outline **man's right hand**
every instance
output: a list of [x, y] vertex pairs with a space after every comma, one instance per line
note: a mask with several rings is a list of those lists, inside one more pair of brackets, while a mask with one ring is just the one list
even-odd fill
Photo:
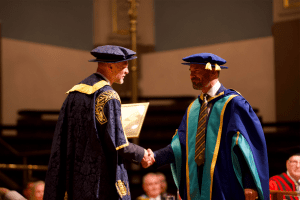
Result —
[[150, 149], [146, 150], [145, 148], [145, 151], [144, 156], [141, 162], [143, 168], [147, 168], [151, 166], [155, 161], [154, 154], [152, 150]]

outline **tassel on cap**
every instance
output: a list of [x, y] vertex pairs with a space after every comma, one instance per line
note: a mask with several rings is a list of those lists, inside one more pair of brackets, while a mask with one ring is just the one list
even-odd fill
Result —
[[207, 62], [205, 69], [210, 70], [212, 70], [212, 67], [210, 62]]
[[219, 65], [217, 64], [215, 64], [215, 69], [216, 71], [220, 71], [221, 69]]

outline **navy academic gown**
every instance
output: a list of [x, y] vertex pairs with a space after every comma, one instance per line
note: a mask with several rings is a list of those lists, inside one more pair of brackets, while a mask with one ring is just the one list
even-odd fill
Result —
[[209, 100], [211, 107], [207, 122], [206, 137], [205, 164], [199, 167], [194, 160], [195, 148], [195, 137], [196, 133], [200, 107], [203, 99], [203, 95], [199, 96], [188, 108], [177, 131], [172, 140], [171, 144], [164, 148], [154, 152], [157, 167], [171, 163], [171, 167], [174, 180], [179, 190], [182, 199], [209, 200], [240, 200], [245, 199], [244, 192], [244, 188], [253, 188], [257, 190], [259, 195], [259, 199], [269, 200], [269, 192], [268, 179], [269, 175], [266, 143], [260, 122], [250, 105], [240, 94], [233, 90], [228, 90], [222, 85], [214, 98]]
[[50, 200], [51, 199], [56, 200], [63, 199], [67, 191], [68, 199], [89, 200], [99, 199], [104, 200], [124, 199], [128, 200], [131, 199], [127, 172], [124, 163], [124, 159], [140, 163], [144, 155], [144, 148], [128, 142], [126, 135], [124, 134], [121, 122], [121, 103], [118, 95], [104, 79], [101, 75], [95, 73], [85, 79], [70, 90], [68, 96], [62, 106], [56, 127], [53, 140], [48, 170], [46, 174], [44, 200]]

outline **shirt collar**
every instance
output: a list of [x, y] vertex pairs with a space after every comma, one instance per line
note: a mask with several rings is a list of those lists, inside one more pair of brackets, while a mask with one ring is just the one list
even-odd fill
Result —
[[102, 74], [99, 72], [95, 72], [100, 75], [107, 81], [109, 85], [111, 85], [109, 80]]
[[149, 197], [150, 200], [161, 200], [160, 194], [159, 196], [155, 197], [156, 198], [151, 198]]
[[287, 174], [291, 180], [296, 184], [294, 185], [300, 185], [298, 182], [299, 181], [297, 181], [292, 177], [291, 176], [287, 170]]
[[218, 91], [220, 89], [221, 85], [219, 81], [217, 81], [215, 85], [211, 88], [210, 89], [207, 93], [210, 97], [214, 97]]

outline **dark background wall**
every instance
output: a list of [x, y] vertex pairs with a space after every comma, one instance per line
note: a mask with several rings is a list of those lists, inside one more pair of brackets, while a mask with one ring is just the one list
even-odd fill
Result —
[[93, 48], [93, 0], [14, 0], [0, 0], [0, 19], [2, 26], [2, 37], [33, 42], [42, 43], [84, 50], [89, 50]]
[[272, 23], [272, 0], [213, 0], [209, 1], [197, 0], [155, 0], [154, 6], [155, 14], [155, 29], [156, 51], [161, 51], [182, 48], [205, 45], [228, 42], [268, 36], [272, 35], [271, 29]]
[[[268, 36], [272, 35], [271, 31], [272, 21], [272, 0], [216, 0], [212, 1], [186, 0], [154, 0], [155, 22], [155, 29], [156, 51], [160, 51], [227, 42]], [[93, 46], [93, 0], [28, 0], [24, 1], [14, 0], [0, 0], [0, 18], [3, 28], [2, 37], [68, 47], [85, 50], [90, 50]]]

